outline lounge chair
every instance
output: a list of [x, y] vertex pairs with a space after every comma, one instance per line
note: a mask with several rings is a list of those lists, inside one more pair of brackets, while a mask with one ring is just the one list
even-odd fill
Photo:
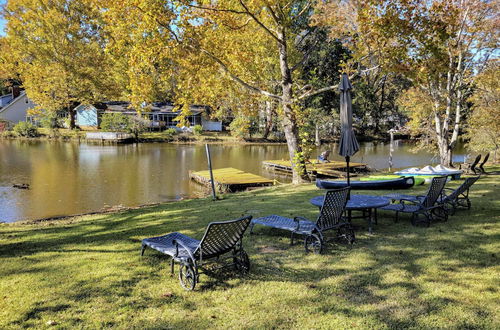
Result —
[[[470, 209], [471, 205], [470, 200], [468, 196], [470, 188], [481, 176], [477, 176], [475, 177], [471, 177], [466, 179], [460, 186], [455, 189], [451, 188], [443, 188], [443, 194], [439, 197], [437, 202], [443, 205], [446, 209], [452, 215], [454, 214], [456, 209], [460, 207]], [[391, 194], [384, 197], [399, 200], [403, 198], [409, 200], [418, 200], [422, 201], [425, 196], [401, 195], [397, 194]]]
[[337, 230], [337, 237], [345, 241], [350, 244], [354, 243], [355, 237], [354, 231], [351, 225], [342, 215], [346, 206], [349, 188], [343, 188], [341, 189], [326, 191], [325, 199], [316, 222], [314, 222], [302, 217], [289, 218], [276, 215], [272, 215], [254, 219], [251, 224], [250, 233], [253, 233], [253, 227], [257, 224], [280, 229], [286, 230], [291, 232], [291, 245], [294, 240], [294, 235], [301, 235], [305, 236], [304, 245], [307, 252], [322, 253], [324, 238], [323, 233], [328, 230]]
[[[181, 286], [187, 290], [193, 290], [199, 280], [199, 274], [206, 270], [202, 267], [211, 259], [215, 258], [219, 261], [230, 259], [233, 261], [221, 267], [233, 266], [238, 270], [244, 273], [248, 272], [250, 268], [250, 262], [247, 254], [244, 250], [242, 244], [243, 235], [249, 225], [252, 218], [250, 215], [236, 220], [221, 222], [213, 222], [209, 224], [201, 241], [192, 238], [177, 232], [172, 233], [162, 236], [143, 239], [142, 242], [141, 257], [147, 246], [171, 257], [171, 273], [174, 274], [174, 261], [180, 263], [179, 272], [179, 279]], [[222, 255], [230, 253], [229, 257], [220, 258]]]
[[477, 174], [478, 169], [477, 171], [476, 167], [479, 162], [481, 158], [481, 155], [477, 155], [477, 156], [472, 163], [463, 163], [459, 165], [459, 169], [464, 171], [467, 173], [472, 174], [470, 173]]
[[488, 153], [485, 157], [482, 162], [479, 166], [479, 171], [484, 174], [486, 173], [486, 172], [483, 167], [488, 160], [490, 155], [490, 153]]
[[[412, 224], [415, 225], [423, 224], [429, 226], [431, 221], [435, 220], [436, 218], [445, 220], [446, 222], [448, 216], [447, 212], [443, 204], [438, 202], [442, 194], [447, 178], [445, 177], [434, 177], [428, 190], [426, 195], [420, 196], [412, 196], [397, 194], [391, 194], [383, 196], [393, 200], [394, 201], [400, 201], [397, 203], [391, 204], [381, 208], [381, 210], [394, 211], [396, 212], [395, 222], [398, 222], [398, 216], [400, 212], [412, 214]], [[421, 216], [423, 216], [423, 220], [420, 220]]]
[[[469, 197], [468, 198], [470, 188], [480, 177], [479, 175], [475, 177], [471, 177], [466, 179], [459, 187], [455, 189], [449, 188], [444, 188], [444, 193], [439, 201], [445, 205], [449, 205], [451, 214], [453, 214], [457, 208], [462, 207], [467, 209], [471, 209], [471, 203]], [[450, 192], [447, 195], [446, 191]]]

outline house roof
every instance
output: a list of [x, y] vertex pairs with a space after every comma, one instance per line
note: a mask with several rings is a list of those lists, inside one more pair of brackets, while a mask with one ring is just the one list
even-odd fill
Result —
[[[108, 101], [97, 104], [93, 106], [100, 111], [107, 112], [136, 113], [136, 111], [132, 106], [130, 102], [124, 101]], [[172, 102], [153, 102], [144, 113], [166, 113], [179, 114], [181, 111], [179, 106], [175, 106]], [[199, 105], [190, 105], [191, 114], [196, 115], [203, 112], [209, 108], [207, 106]]]
[[23, 99], [26, 94], [25, 91], [21, 91], [19, 96], [18, 96], [15, 98], [5, 106], [4, 107], [0, 107], [0, 113], [5, 112], [9, 109], [16, 103], [20, 100]]

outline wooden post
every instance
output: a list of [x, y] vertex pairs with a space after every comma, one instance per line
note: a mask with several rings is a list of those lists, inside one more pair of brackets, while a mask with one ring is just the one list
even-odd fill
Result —
[[208, 165], [210, 176], [211, 185], [212, 191], [212, 197], [214, 201], [217, 200], [215, 186], [212, 169], [211, 157], [210, 152], [209, 146], [210, 145], [206, 144], [206, 151], [207, 155]]
[[394, 142], [394, 132], [397, 130], [391, 129], [389, 130], [390, 136], [390, 142], [389, 159], [389, 171], [392, 171], [393, 164], [393, 160]]

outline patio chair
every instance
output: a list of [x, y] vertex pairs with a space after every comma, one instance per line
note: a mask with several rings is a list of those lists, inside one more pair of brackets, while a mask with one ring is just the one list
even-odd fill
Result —
[[[412, 214], [412, 220], [411, 221], [413, 225], [418, 225], [422, 223], [428, 227], [435, 218], [438, 218], [446, 221], [448, 216], [447, 212], [443, 204], [438, 202], [442, 194], [447, 178], [445, 177], [434, 177], [426, 194], [422, 196], [412, 196], [396, 194], [391, 194], [383, 196], [394, 200], [392, 201], [399, 200], [399, 203], [391, 204], [380, 208], [381, 210], [396, 211], [395, 223], [398, 221], [398, 217], [400, 212]], [[423, 215], [423, 221], [419, 220]]]
[[[231, 266], [244, 273], [248, 272], [250, 268], [250, 262], [247, 254], [244, 250], [242, 244], [243, 235], [249, 225], [252, 218], [250, 215], [236, 220], [221, 222], [213, 222], [209, 224], [201, 241], [192, 238], [177, 232], [172, 233], [162, 236], [143, 239], [142, 242], [141, 257], [147, 246], [171, 257], [171, 273], [174, 274], [174, 261], [180, 263], [179, 272], [179, 279], [181, 286], [187, 290], [193, 290], [199, 280], [199, 275], [204, 272], [209, 272], [204, 266], [211, 264], [214, 258], [218, 261], [229, 260], [233, 262], [225, 264], [215, 269]], [[221, 257], [229, 253], [229, 256]]]
[[481, 159], [481, 155], [477, 155], [477, 156], [472, 163], [463, 163], [459, 165], [459, 169], [465, 171], [465, 173], [470, 173], [468, 174], [474, 173], [472, 174], [477, 174], [477, 170], [476, 167], [480, 160]]
[[293, 245], [294, 239], [294, 235], [301, 235], [305, 236], [304, 241], [305, 250], [308, 252], [312, 251], [318, 254], [322, 252], [324, 239], [323, 232], [330, 230], [337, 230], [337, 238], [341, 239], [350, 244], [355, 241], [355, 236], [354, 231], [350, 223], [342, 216], [346, 205], [349, 192], [349, 187], [339, 189], [326, 191], [325, 198], [316, 222], [313, 222], [303, 217], [288, 218], [276, 215], [272, 215], [254, 219], [250, 226], [250, 233], [253, 233], [253, 227], [258, 224], [279, 229], [286, 230], [291, 232], [291, 245]]
[[479, 166], [479, 171], [484, 174], [485, 172], [486, 174], [486, 172], [483, 167], [488, 160], [490, 155], [490, 153], [488, 153], [485, 157], [482, 162]]
[[[467, 178], [457, 189], [451, 188], [443, 188], [443, 193], [438, 199], [437, 203], [443, 204], [447, 211], [452, 215], [454, 214], [456, 209], [460, 207], [470, 209], [471, 205], [471, 202], [468, 196], [470, 188], [481, 176]], [[398, 194], [389, 194], [384, 197], [390, 198], [394, 200], [399, 200], [403, 198], [410, 200], [418, 200], [422, 201], [425, 196], [402, 195]]]
[[[470, 188], [481, 176], [477, 176], [475, 177], [471, 177], [466, 179], [459, 187], [455, 189], [451, 188], [444, 188], [444, 192], [442, 196], [439, 201], [445, 205], [449, 205], [452, 216], [457, 208], [462, 207], [467, 209], [471, 209], [471, 203], [469, 197], [468, 198]], [[448, 191], [451, 193], [446, 194], [446, 191]]]

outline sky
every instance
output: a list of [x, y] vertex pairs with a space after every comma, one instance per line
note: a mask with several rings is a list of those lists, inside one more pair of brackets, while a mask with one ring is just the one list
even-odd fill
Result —
[[[5, 34], [4, 30], [5, 26], [5, 21], [4, 19], [0, 17], [0, 36]], [[4, 8], [3, 7], [5, 4], [7, 0], [0, 0], [0, 8]]]

